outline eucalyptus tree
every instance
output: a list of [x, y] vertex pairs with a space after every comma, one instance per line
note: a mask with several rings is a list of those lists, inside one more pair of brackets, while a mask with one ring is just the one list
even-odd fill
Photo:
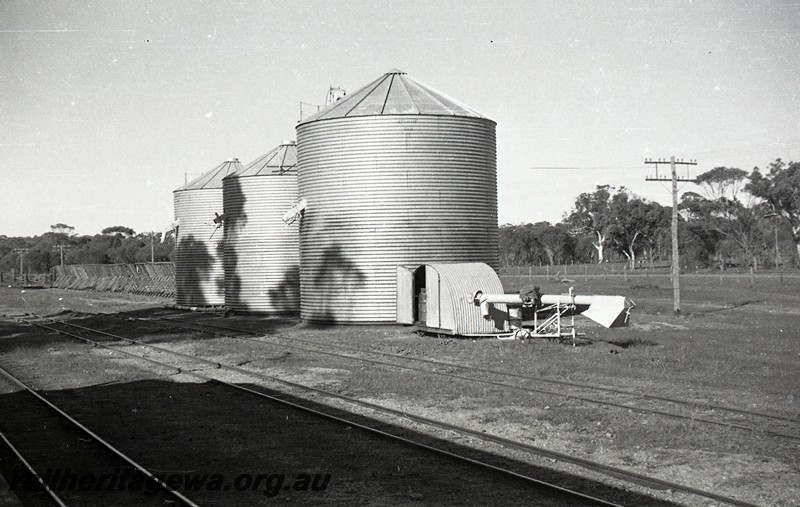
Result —
[[531, 223], [515, 225], [507, 224], [500, 227], [499, 236], [501, 259], [501, 264], [508, 266], [530, 265], [536, 262], [535, 254], [540, 248]]
[[100, 232], [104, 235], [120, 235], [124, 237], [132, 237], [135, 235], [135, 231], [129, 227], [123, 226], [114, 226], [105, 228]]
[[631, 269], [636, 269], [637, 254], [649, 246], [652, 259], [652, 248], [660, 233], [670, 226], [670, 210], [657, 203], [650, 202], [631, 194], [623, 186], [611, 199], [608, 216], [609, 224], [608, 231], [611, 241], [622, 254], [628, 259]]
[[791, 227], [793, 241], [798, 258], [800, 258], [800, 162], [793, 162], [785, 163], [779, 158], [770, 164], [768, 174], [762, 175], [758, 167], [755, 168], [745, 189], [753, 195], [764, 200], [769, 206], [772, 214], [777, 214], [786, 219]]
[[717, 233], [723, 238], [736, 245], [743, 255], [745, 262], [757, 269], [759, 252], [763, 241], [760, 224], [763, 219], [763, 212], [757, 204], [752, 202], [751, 195], [741, 191], [747, 187], [747, 173], [739, 168], [717, 167], [699, 175], [696, 179], [705, 192], [706, 197], [694, 195], [689, 203], [694, 213], [700, 217], [707, 228]]
[[553, 225], [548, 222], [540, 222], [533, 225], [535, 236], [547, 263], [551, 265], [562, 264], [574, 259], [574, 248], [575, 240], [569, 233], [569, 228], [562, 224]]
[[570, 226], [574, 235], [583, 234], [590, 234], [593, 238], [593, 245], [597, 253], [597, 262], [602, 263], [605, 258], [604, 251], [609, 238], [609, 229], [610, 225], [609, 216], [612, 186], [608, 185], [598, 185], [593, 193], [583, 193], [578, 196], [571, 212], [565, 218], [566, 223]]
[[709, 227], [706, 221], [707, 199], [696, 192], [685, 192], [681, 197], [681, 202], [679, 206], [679, 213], [683, 223], [683, 229], [689, 233], [688, 237], [684, 237], [683, 242], [691, 245], [691, 249], [694, 259], [708, 266], [715, 264], [723, 271], [725, 266], [723, 243], [725, 238], [720, 232]]

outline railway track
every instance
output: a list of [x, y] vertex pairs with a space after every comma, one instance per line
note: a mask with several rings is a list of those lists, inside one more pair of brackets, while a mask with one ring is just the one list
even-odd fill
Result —
[[[35, 484], [55, 504], [63, 507], [70, 505], [105, 506], [121, 502], [133, 505], [162, 505], [167, 502], [193, 507], [198, 505], [165, 483], [152, 472], [94, 432], [4, 368], [0, 367], [0, 380], [20, 389], [37, 407], [18, 399], [14, 402], [15, 420], [20, 421], [20, 412], [24, 413], [25, 426], [21, 427], [5, 423], [4, 431], [0, 431], [0, 439], [22, 467], [5, 470], [12, 472], [10, 483], [20, 487], [23, 499], [38, 505], [43, 499], [37, 498]], [[158, 490], [158, 495], [142, 484], [145, 480]], [[109, 470], [117, 470], [113, 484]], [[107, 480], [98, 479], [105, 475]]]
[[[283, 346], [306, 352], [326, 355], [348, 360], [356, 360], [383, 366], [395, 367], [458, 380], [475, 382], [549, 396], [656, 415], [681, 420], [739, 430], [751, 434], [766, 435], [800, 442], [800, 433], [787, 431], [800, 425], [800, 419], [779, 415], [702, 402], [685, 400], [622, 389], [530, 375], [526, 375], [435, 360], [329, 344], [312, 340], [265, 334], [255, 331], [203, 322], [199, 323], [173, 318], [160, 318], [158, 322], [165, 322], [175, 326], [231, 338], [246, 339], [267, 344], [279, 342]], [[568, 392], [550, 390], [532, 386], [508, 383], [496, 378], [508, 378], [529, 383], [547, 384], [572, 389]], [[659, 407], [643, 406], [641, 402], [662, 405], [667, 403], [685, 412], [663, 410]], [[765, 426], [764, 422], [781, 425], [782, 429], [771, 429]], [[429, 367], [454, 369], [462, 373], [456, 373], [432, 369]], [[742, 416], [756, 420], [751, 425], [739, 420]], [[371, 359], [364, 355], [369, 355], [392, 359], [390, 361]], [[592, 397], [590, 393], [598, 393], [608, 397], [604, 399]], [[229, 334], [225, 332], [243, 333], [257, 338]], [[721, 416], [724, 420], [710, 419], [709, 415]], [[422, 366], [409, 366], [411, 362]], [[341, 353], [334, 350], [342, 350], [350, 353]]]
[[[96, 329], [59, 322], [48, 324], [28, 321], [31, 325], [97, 346], [171, 370], [170, 374], [180, 373], [233, 390], [241, 394], [265, 400], [343, 425], [360, 430], [460, 462], [487, 473], [498, 474], [541, 490], [546, 490], [563, 505], [640, 505], [643, 496], [617, 491], [612, 492], [635, 497], [633, 502], [620, 503], [616, 500], [590, 494], [542, 480], [529, 473], [479, 459], [462, 452], [455, 452], [450, 449], [384, 430], [373, 423], [365, 424], [346, 411], [311, 408], [304, 403], [295, 401], [292, 395], [285, 392], [249, 387], [223, 380], [198, 371], [198, 363], [213, 371], [226, 371], [273, 382], [294, 388], [325, 395], [326, 391], [260, 374], [256, 372], [207, 358], [194, 356], [137, 340]], [[147, 357], [123, 349], [120, 342], [145, 347], [163, 354], [180, 358], [180, 364]], [[379, 405], [360, 403], [356, 400], [349, 400], [355, 404], [398, 417], [414, 419], [418, 423], [435, 425], [436, 421], [421, 418], [399, 411], [393, 411]], [[88, 333], [96, 333], [115, 341], [94, 340], [59, 328], [60, 325], [67, 325]], [[437, 424], [439, 429], [456, 430], [455, 426]], [[654, 505], [668, 503], [649, 499]], [[472, 435], [477, 438], [483, 436], [476, 432]], [[348, 397], [337, 396], [343, 401]], [[543, 504], [549, 505], [553, 498]], [[494, 440], [497, 444], [503, 440]], [[505, 444], [514, 444], [510, 440]], [[500, 463], [509, 461], [504, 459]]]
[[[189, 355], [120, 335], [71, 323], [61, 322], [60, 324], [87, 332], [99, 334], [106, 338], [148, 347], [187, 359], [200, 362], [216, 369], [221, 369], [248, 375], [266, 381], [280, 384], [290, 388], [343, 401], [347, 403], [391, 416], [405, 419], [433, 428], [454, 432], [482, 441], [534, 455], [573, 464], [619, 479], [657, 489], [665, 489], [712, 499], [734, 505], [752, 505], [733, 498], [644, 475], [633, 471], [611, 467], [585, 459], [560, 453], [501, 437], [435, 420], [418, 415], [368, 402], [330, 391], [289, 381], [233, 365], [222, 363], [214, 359]], [[31, 324], [88, 342], [116, 349], [114, 345], [105, 344], [50, 326], [46, 326], [39, 323]]]

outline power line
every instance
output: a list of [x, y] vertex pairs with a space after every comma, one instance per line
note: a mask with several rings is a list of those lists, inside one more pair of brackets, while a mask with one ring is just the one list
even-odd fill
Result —
[[633, 165], [631, 166], [611, 166], [607, 167], [593, 166], [532, 166], [527, 169], [533, 170], [605, 170], [603, 171], [610, 170], [627, 169], [638, 168], [638, 165]]

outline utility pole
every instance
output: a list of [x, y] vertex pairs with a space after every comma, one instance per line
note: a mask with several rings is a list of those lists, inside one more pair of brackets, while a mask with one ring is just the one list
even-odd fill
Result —
[[60, 265], [64, 267], [64, 253], [65, 249], [69, 251], [70, 247], [71, 246], [62, 242], [57, 245], [54, 245], [52, 248], [53, 251], [58, 251], [60, 256]]
[[24, 274], [23, 273], [23, 260], [24, 254], [28, 252], [29, 249], [25, 248], [17, 248], [12, 250], [14, 251], [12, 252], [19, 253], [20, 270], [19, 271], [20, 275]]
[[[775, 266], [777, 270], [781, 264], [781, 260], [779, 244], [778, 227], [778, 221], [773, 221], [774, 226], [775, 246]], [[766, 214], [763, 218], [779, 218], [781, 217], [780, 213], [773, 212], [773, 213]]]
[[[678, 189], [677, 184], [679, 181], [696, 183], [696, 180], [689, 178], [687, 169], [687, 178], [680, 178], [677, 176], [676, 165], [697, 165], [695, 160], [686, 161], [680, 160], [676, 161], [675, 157], [671, 156], [669, 161], [661, 159], [655, 161], [650, 159], [646, 159], [644, 164], [655, 164], [655, 177], [646, 177], [646, 181], [671, 181], [672, 203], [672, 222], [671, 226], [672, 260], [671, 271], [673, 283], [673, 308], [675, 316], [680, 316], [680, 272], [678, 238]], [[671, 178], [664, 177], [660, 177], [658, 173], [658, 165], [670, 163], [671, 172]]]

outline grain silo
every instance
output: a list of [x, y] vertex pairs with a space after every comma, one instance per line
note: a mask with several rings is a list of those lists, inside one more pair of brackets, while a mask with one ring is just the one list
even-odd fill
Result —
[[223, 223], [218, 217], [223, 211], [222, 178], [243, 168], [237, 159], [229, 159], [208, 172], [174, 191], [175, 218], [179, 221], [175, 250], [175, 266], [176, 304], [180, 306], [195, 307], [224, 305], [223, 231], [219, 230]]
[[224, 235], [225, 293], [226, 305], [240, 312], [284, 314], [299, 312], [299, 223], [286, 224], [281, 217], [298, 199], [295, 142], [285, 142], [240, 170], [223, 179], [223, 199], [225, 219]]
[[395, 69], [297, 125], [298, 178], [299, 193], [306, 205], [300, 228], [301, 282], [301, 317], [309, 321], [363, 323], [397, 321], [397, 278], [409, 276], [421, 263], [482, 262], [498, 268], [498, 248], [495, 122]]

